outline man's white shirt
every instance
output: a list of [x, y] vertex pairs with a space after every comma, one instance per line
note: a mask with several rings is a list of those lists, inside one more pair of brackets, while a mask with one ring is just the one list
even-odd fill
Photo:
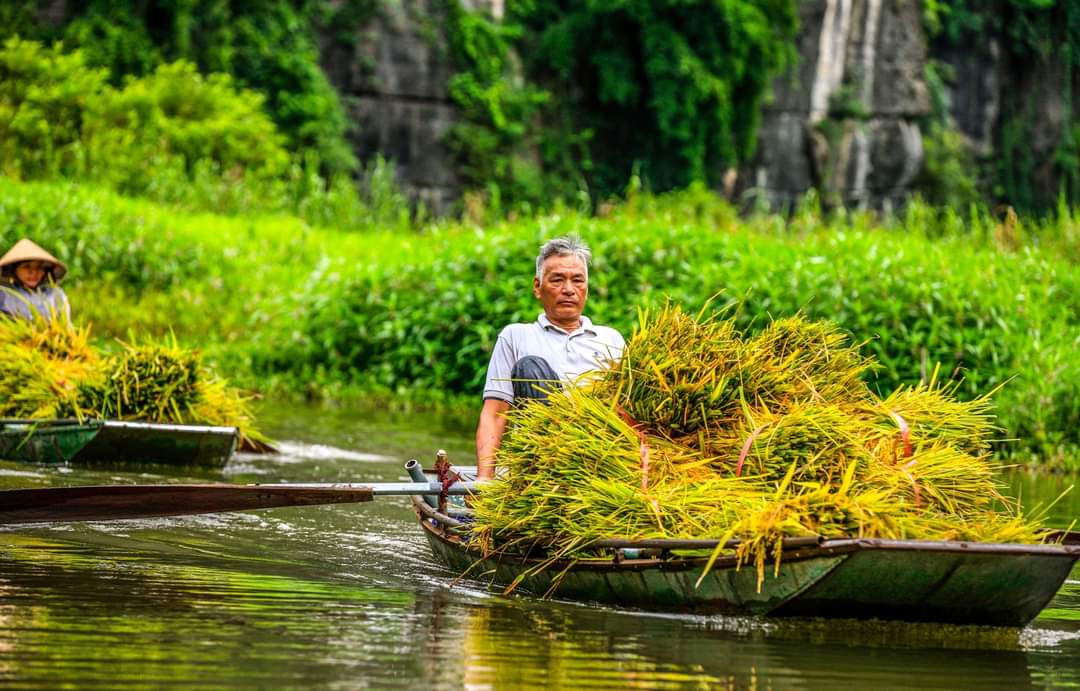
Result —
[[612, 328], [593, 324], [586, 316], [582, 315], [578, 329], [568, 332], [554, 324], [542, 312], [535, 322], [510, 324], [500, 332], [489, 363], [483, 395], [485, 399], [497, 399], [512, 403], [514, 399], [511, 372], [514, 365], [520, 358], [530, 355], [544, 358], [564, 382], [572, 382], [586, 372], [604, 368], [620, 357], [625, 343], [620, 333]]

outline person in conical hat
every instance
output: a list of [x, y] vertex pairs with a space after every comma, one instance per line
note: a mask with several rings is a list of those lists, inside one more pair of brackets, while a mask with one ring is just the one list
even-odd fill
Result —
[[25, 238], [20, 240], [0, 258], [0, 312], [9, 317], [32, 321], [41, 317], [46, 323], [61, 317], [70, 322], [70, 305], [66, 295], [58, 284], [67, 273], [67, 266], [31, 240]]

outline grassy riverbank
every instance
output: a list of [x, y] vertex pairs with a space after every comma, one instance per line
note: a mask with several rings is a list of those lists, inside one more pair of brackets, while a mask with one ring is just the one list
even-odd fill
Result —
[[789, 217], [761, 214], [741, 219], [730, 206], [699, 190], [666, 197], [636, 197], [598, 218], [567, 211], [481, 227], [452, 222], [411, 232], [343, 232], [312, 227], [295, 218], [190, 214], [88, 188], [58, 183], [26, 184], [0, 179], [0, 229], [5, 244], [26, 234], [70, 262], [69, 288], [79, 320], [92, 322], [99, 338], [124, 337], [128, 330], [161, 334], [173, 330], [182, 342], [200, 347], [231, 376], [251, 387], [294, 393], [359, 392], [404, 394], [415, 401], [477, 400], [488, 354], [500, 327], [511, 320], [533, 319], [538, 309], [529, 292], [534, 251], [543, 238], [576, 232], [593, 245], [596, 256], [588, 314], [630, 333], [639, 307], [671, 297], [692, 310], [706, 303], [733, 310], [741, 327], [755, 332], [770, 319], [801, 310], [811, 317], [834, 319], [883, 364], [871, 385], [881, 392], [921, 379], [940, 362], [942, 376], [963, 378], [957, 394], [965, 398], [1004, 385], [996, 397], [1003, 436], [1019, 438], [1008, 447], [1047, 466], [1075, 465], [1080, 432], [1080, 269], [1072, 259], [1080, 246], [1080, 223], [1066, 211], [1040, 225], [1004, 223], [976, 213], [963, 216], [915, 204], [900, 217], [880, 222], [867, 213], [825, 217], [810, 205]]

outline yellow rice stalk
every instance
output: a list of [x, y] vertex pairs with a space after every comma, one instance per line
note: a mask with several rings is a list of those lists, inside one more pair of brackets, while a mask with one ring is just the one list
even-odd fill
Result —
[[[752, 561], [755, 567], [759, 592], [764, 581], [767, 561], [772, 559], [775, 575], [780, 571], [783, 539], [790, 537], [819, 536], [827, 538], [850, 537], [896, 537], [901, 531], [894, 517], [903, 509], [887, 493], [872, 489], [853, 492], [857, 462], [848, 466], [838, 487], [815, 483], [793, 487], [794, 463], [771, 500], [754, 511], [747, 512], [731, 524], [722, 542], [737, 538], [740, 542], [735, 551], [736, 568]], [[706, 573], [722, 550], [718, 547], [708, 565]]]
[[98, 361], [97, 355], [89, 344], [88, 328], [76, 328], [62, 318], [46, 323], [42, 318], [32, 321], [0, 318], [0, 415], [7, 417], [45, 419], [78, 414], [76, 390], [79, 383], [91, 376]]
[[89, 327], [76, 327], [63, 317], [47, 322], [40, 318], [31, 321], [19, 319], [0, 319], [0, 345], [16, 345], [41, 352], [51, 359], [86, 362], [93, 363], [99, 358], [90, 343]]
[[989, 440], [1001, 430], [993, 424], [991, 393], [969, 401], [958, 401], [953, 395], [958, 382], [944, 385], [937, 384], [935, 375], [929, 382], [900, 388], [884, 400], [876, 401], [862, 411], [871, 419], [874, 429], [869, 436], [870, 443], [878, 447], [876, 453], [880, 455], [890, 446], [898, 453], [903, 445], [903, 428], [908, 428], [909, 444], [914, 445], [930, 442], [946, 443], [972, 454], [984, 453], [990, 450]]
[[685, 314], [679, 307], [668, 303], [655, 314], [639, 310], [639, 328], [628, 342], [620, 360], [603, 378], [603, 388], [613, 394], [617, 401], [633, 419], [667, 435], [676, 436], [692, 433], [710, 423], [737, 413], [741, 384], [740, 362], [742, 343], [733, 321]]
[[58, 413], [75, 395], [74, 387], [68, 385], [63, 363], [52, 360], [39, 351], [6, 344], [0, 347], [0, 417], [46, 419], [58, 417]]
[[1019, 513], [999, 513], [988, 511], [983, 513], [966, 517], [930, 512], [916, 512], [903, 514], [897, 517], [902, 530], [902, 537], [908, 539], [994, 543], [1040, 544], [1046, 541], [1047, 532], [1037, 517], [1023, 515]]
[[857, 345], [850, 344], [846, 335], [832, 322], [812, 321], [799, 314], [774, 321], [747, 344], [747, 360], [744, 365], [750, 390], [748, 397], [769, 404], [795, 398], [830, 402], [836, 404], [846, 401], [868, 400], [870, 394], [862, 376], [877, 367], [876, 363], [860, 354]]
[[947, 444], [938, 443], [916, 448], [910, 457], [896, 459], [889, 453], [872, 457], [863, 479], [868, 485], [881, 488], [913, 507], [955, 515], [969, 515], [975, 512], [986, 512], [993, 502], [1003, 503], [1006, 499], [1000, 494], [1001, 485], [995, 478], [995, 472], [1002, 469], [986, 455], [972, 455]]
[[217, 426], [236, 426], [238, 431], [238, 448], [243, 449], [251, 449], [270, 443], [269, 439], [255, 428], [255, 417], [249, 404], [251, 399], [230, 386], [227, 382], [205, 371], [200, 371], [200, 378], [197, 385], [198, 394], [190, 405], [188, 418], [189, 422]]
[[837, 406], [803, 400], [775, 410], [747, 407], [737, 424], [717, 430], [708, 441], [708, 449], [714, 457], [714, 466], [723, 473], [758, 475], [778, 483], [793, 465], [795, 482], [817, 481], [827, 484], [840, 478], [849, 463], [864, 454], [858, 422], [845, 411]]

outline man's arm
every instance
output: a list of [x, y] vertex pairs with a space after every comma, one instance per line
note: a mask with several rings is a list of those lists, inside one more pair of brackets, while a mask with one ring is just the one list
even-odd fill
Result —
[[476, 434], [477, 468], [477, 480], [493, 479], [495, 468], [495, 452], [500, 444], [507, 421], [504, 414], [510, 407], [509, 403], [500, 399], [489, 398], [485, 400], [480, 416]]

